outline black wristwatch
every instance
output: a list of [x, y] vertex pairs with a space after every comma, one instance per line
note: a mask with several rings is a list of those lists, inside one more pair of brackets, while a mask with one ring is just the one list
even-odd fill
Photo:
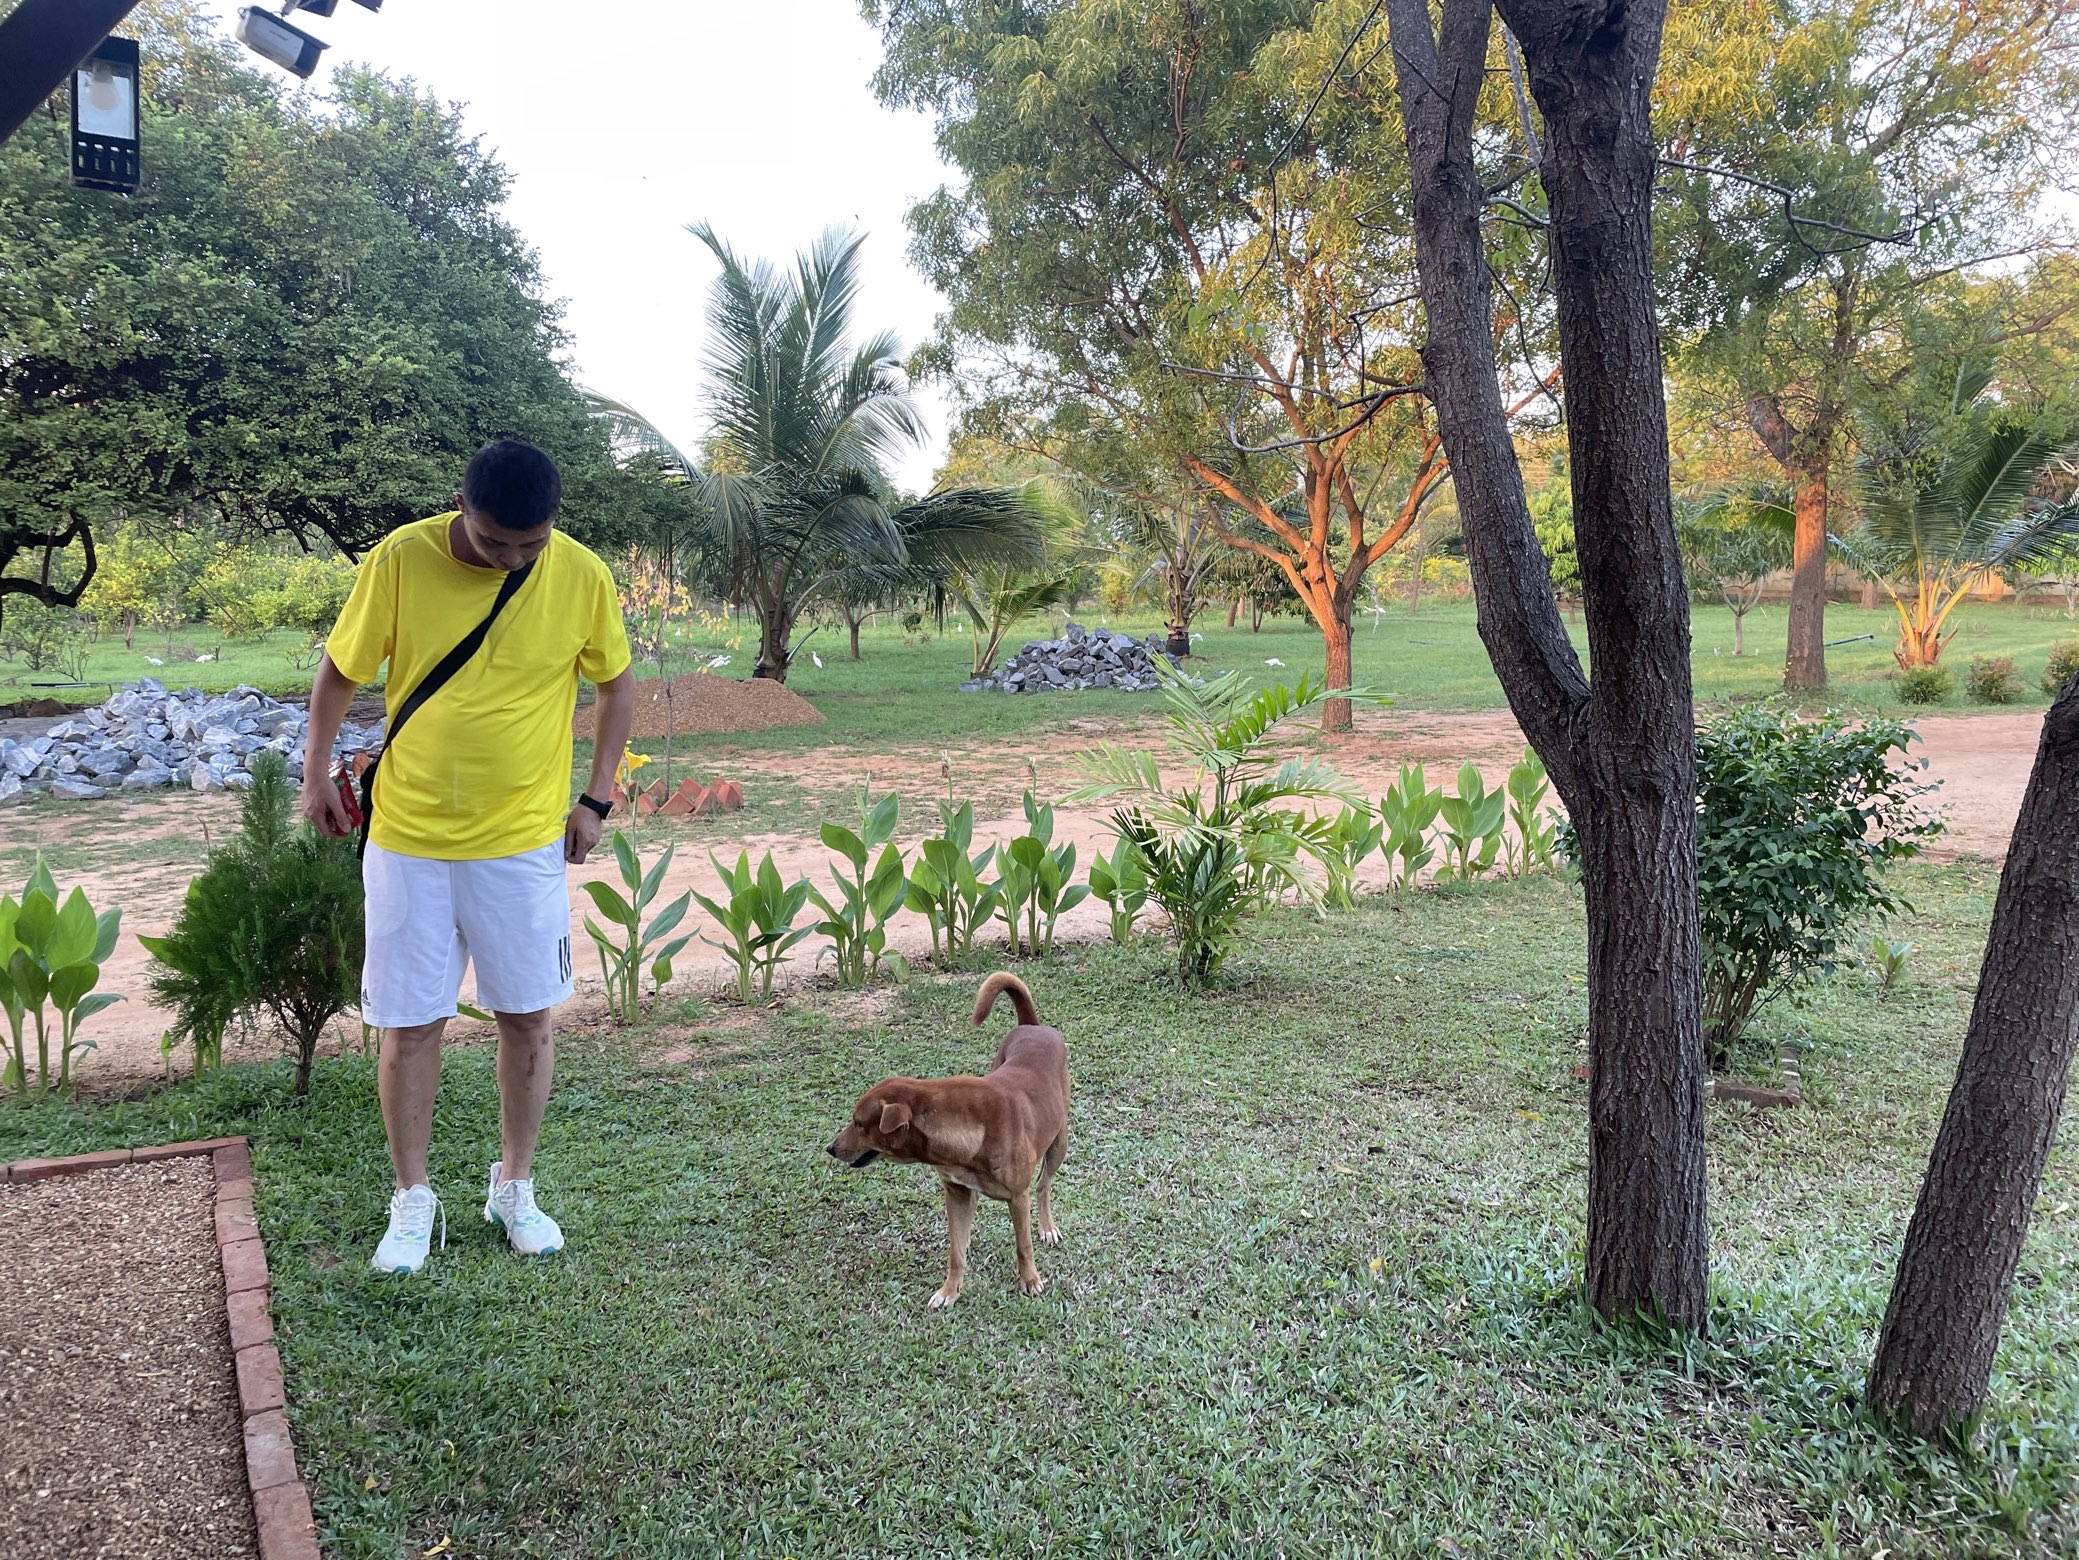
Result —
[[577, 802], [592, 811], [603, 820], [609, 817], [613, 806], [612, 801], [602, 801], [594, 798], [588, 794], [581, 794]]

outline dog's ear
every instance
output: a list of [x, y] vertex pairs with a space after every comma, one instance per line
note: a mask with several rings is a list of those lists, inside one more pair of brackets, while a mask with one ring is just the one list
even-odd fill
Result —
[[879, 1130], [884, 1134], [890, 1134], [911, 1124], [912, 1119], [911, 1107], [904, 1101], [887, 1101], [883, 1104]]

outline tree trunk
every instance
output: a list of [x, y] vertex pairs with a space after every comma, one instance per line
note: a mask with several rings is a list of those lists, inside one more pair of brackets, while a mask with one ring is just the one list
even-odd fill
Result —
[[1173, 623], [1167, 625], [1166, 651], [1172, 656], [1182, 658], [1191, 655], [1189, 626], [1180, 626]]
[[1817, 689], [1827, 686], [1824, 638], [1825, 585], [1829, 464], [1823, 453], [1812, 458], [1797, 474], [1794, 502], [1793, 572], [1788, 615], [1788, 641], [1785, 672], [1786, 689]]
[[1581, 834], [1589, 929], [1590, 1125], [1586, 1297], [1604, 1316], [1645, 1312], [1695, 1331], [1707, 1323], [1703, 1055], [1694, 812], [1696, 795], [1688, 603], [1673, 524], [1662, 366], [1654, 309], [1651, 198], [1657, 148], [1648, 118], [1665, 0], [1591, 0], [1567, 9], [1503, 0], [1547, 128], [1541, 175], [1549, 203], [1572, 486], [1593, 688], [1562, 622], [1527, 505], [1495, 363], [1491, 288], [1480, 228], [1485, 201], [1472, 156], [1474, 109], [1482, 91], [1492, 20], [1489, 0], [1443, 0], [1441, 47], [1425, 0], [1386, 0], [1410, 154], [1418, 271], [1429, 331], [1422, 358], [1460, 500], [1482, 636], [1516, 717], [1544, 761]]
[[850, 659], [856, 662], [862, 660], [859, 638], [863, 619], [852, 617], [848, 612], [847, 621], [849, 635]]
[[1867, 1390], [1871, 1404], [1927, 1437], [1960, 1425], [1983, 1406], [2015, 1269], [2058, 1125], [2079, 1039], [2079, 830], [2079, 676], [2068, 681], [2048, 715], [2003, 872], [1977, 991], [1954, 1083], [1904, 1243]]
[[1865, 610], [1875, 610], [1880, 606], [1879, 585], [1875, 578], [1865, 578], [1861, 587], [1860, 605]]
[[752, 674], [753, 678], [767, 678], [784, 684], [788, 668], [788, 645], [792, 624], [790, 614], [783, 605], [759, 611], [760, 651]]
[[[1325, 685], [1332, 690], [1348, 690], [1353, 686], [1352, 667], [1352, 627], [1347, 617], [1338, 615], [1322, 628], [1326, 660]], [[1345, 733], [1352, 729], [1352, 703], [1348, 698], [1328, 699], [1323, 705], [1321, 728], [1324, 733]]]
[[1749, 609], [1735, 603], [1732, 607], [1733, 625], [1733, 657], [1739, 658], [1744, 656], [1744, 617]]
[[1240, 612], [1246, 597], [1241, 595], [1236, 595], [1230, 607], [1226, 626], [1231, 630], [1236, 627]]

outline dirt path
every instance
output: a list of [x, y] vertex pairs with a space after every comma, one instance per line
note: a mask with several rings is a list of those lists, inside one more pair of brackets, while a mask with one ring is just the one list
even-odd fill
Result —
[[[1916, 752], [1927, 758], [1949, 829], [1934, 855], [2002, 854], [2014, 822], [2042, 723], [2039, 713], [1923, 717]], [[97, 807], [92, 820], [126, 839], [192, 840], [193, 850], [167, 849], [164, 859], [71, 873], [97, 906], [121, 903], [126, 933], [165, 931], [202, 856], [204, 831], [219, 837], [235, 824], [235, 799], [180, 793]], [[1424, 762], [1430, 784], [1450, 785], [1460, 763], [1471, 759], [1494, 786], [1524, 751], [1524, 739], [1508, 713], [1397, 711], [1360, 712], [1358, 732], [1332, 746], [1330, 757], [1363, 794], [1375, 800], [1396, 779], [1402, 762]], [[909, 853], [936, 824], [931, 799], [947, 787], [939, 754], [908, 758], [830, 748], [770, 757], [742, 756], [728, 768], [755, 796], [759, 779], [813, 780], [827, 789], [847, 789], [870, 780], [876, 792], [902, 793], [906, 825], [897, 842]], [[90, 1022], [98, 1047], [81, 1068], [92, 1087], [162, 1076], [159, 1042], [167, 1018], [145, 999], [149, 956], [126, 934], [104, 972], [103, 986], [127, 998]], [[960, 749], [946, 754], [957, 795], [1002, 799], [1036, 782], [1041, 794], [1058, 794], [1071, 786], [1060, 746], [1036, 754], [1014, 744]], [[648, 824], [638, 826], [637, 842], [647, 857], [673, 836], [681, 843], [662, 895], [666, 901], [689, 888], [713, 894], [717, 884], [698, 830], [671, 836]], [[617, 876], [610, 857], [603, 854], [573, 875], [573, 945], [581, 991], [570, 1021], [598, 1012], [596, 955], [581, 923], [589, 902], [576, 883]], [[754, 858], [769, 849], [783, 875], [827, 879], [827, 854], [809, 830], [751, 834], [740, 841]], [[1111, 845], [1104, 808], [1057, 809], [1056, 842], [1074, 842], [1080, 865]], [[721, 990], [728, 967], [718, 954], [696, 942], [679, 961], [681, 983], [696, 991]], [[24, 809], [5, 815], [9, 841], [50, 842], [63, 827], [78, 828], [82, 813], [46, 818]], [[992, 806], [977, 819], [976, 846], [1024, 833], [1023, 813], [1013, 806]], [[1105, 936], [1104, 906], [1088, 900], [1062, 920], [1062, 936], [1071, 941]], [[908, 956], [928, 954], [929, 933], [921, 918], [903, 912], [894, 922], [892, 942]], [[248, 1059], [276, 1054], [272, 1039], [228, 1040], [227, 1058]], [[1361, 877], [1375, 887], [1384, 883], [1384, 863], [1374, 857]], [[804, 958], [788, 968], [793, 980], [812, 978], [814, 967]], [[1088, 743], [1117, 732], [1093, 725]]]

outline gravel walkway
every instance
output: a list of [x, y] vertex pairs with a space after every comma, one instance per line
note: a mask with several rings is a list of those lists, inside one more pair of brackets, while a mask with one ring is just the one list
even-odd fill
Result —
[[87, 1557], [181, 1556], [203, 1560], [255, 1554], [252, 1504], [246, 1488], [240, 1421], [213, 1218], [212, 1162], [205, 1158], [162, 1161], [0, 1188], [0, 1548], [0, 1555]]

